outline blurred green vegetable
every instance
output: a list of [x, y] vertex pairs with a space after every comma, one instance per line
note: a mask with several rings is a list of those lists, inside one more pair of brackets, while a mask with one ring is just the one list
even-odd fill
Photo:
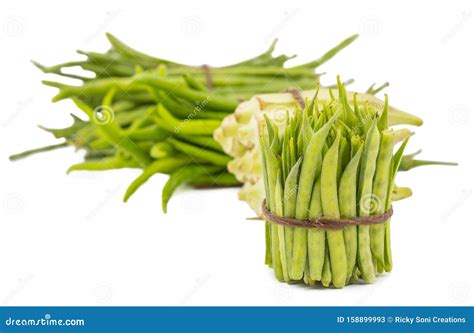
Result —
[[[321, 76], [314, 71], [356, 39], [357, 34], [348, 38], [316, 60], [293, 67], [285, 67], [286, 61], [295, 57], [284, 55], [273, 56], [276, 41], [263, 53], [252, 58], [232, 65], [221, 67], [187, 65], [145, 54], [129, 47], [111, 34], [106, 35], [112, 47], [104, 53], [77, 51], [87, 59], [48, 66], [33, 62], [42, 72], [79, 80], [81, 85], [71, 85], [49, 80], [42, 83], [60, 89], [53, 102], [70, 98], [86, 116], [86, 121], [73, 114], [73, 125], [59, 129], [42, 128], [63, 142], [10, 156], [14, 160], [36, 153], [70, 146], [86, 151], [85, 160], [70, 167], [68, 171], [87, 170], [106, 170], [120, 168], [143, 168], [143, 174], [133, 181], [126, 192], [123, 200], [128, 200], [133, 193], [155, 173], [171, 174], [169, 182], [163, 189], [163, 210], [166, 211], [168, 201], [177, 187], [184, 184], [199, 186], [219, 186], [240, 185], [239, 181], [225, 167], [231, 159], [211, 136], [226, 116], [233, 113], [240, 102], [258, 94], [281, 91], [291, 87], [302, 89], [314, 88]], [[83, 70], [81, 74], [72, 74], [71, 70], [78, 67]]]

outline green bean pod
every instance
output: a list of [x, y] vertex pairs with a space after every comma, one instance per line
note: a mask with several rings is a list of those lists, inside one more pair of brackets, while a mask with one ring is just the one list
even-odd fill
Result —
[[163, 173], [168, 174], [174, 172], [178, 168], [190, 163], [190, 158], [182, 156], [178, 156], [176, 157], [164, 158], [151, 163], [146, 167], [143, 170], [142, 174], [138, 177], [131, 183], [127, 189], [123, 199], [124, 202], [128, 201], [132, 194], [152, 176], [157, 173]]
[[188, 156], [192, 159], [198, 162], [211, 163], [216, 165], [225, 167], [231, 159], [230, 157], [224, 154], [218, 152], [194, 145], [183, 142], [173, 138], [170, 138], [166, 141], [171, 144], [173, 148], [182, 153]]
[[159, 104], [156, 110], [160, 120], [156, 122], [160, 126], [166, 126], [166, 128], [171, 129], [174, 133], [178, 134], [187, 135], [208, 135], [212, 136], [215, 130], [219, 127], [221, 122], [219, 120], [207, 119], [188, 119], [180, 120], [173, 117], [165, 107], [161, 104]]
[[[289, 278], [287, 264], [285, 244], [285, 226], [277, 224], [272, 224], [272, 230], [274, 227], [277, 231], [278, 240], [274, 246], [278, 246], [278, 250], [273, 253], [273, 258], [278, 258], [281, 264], [282, 276], [284, 281], [289, 281]], [[281, 178], [281, 172], [280, 168], [277, 172], [277, 179], [275, 187], [275, 210], [273, 213], [279, 216], [283, 216], [283, 209], [284, 211], [283, 202], [283, 192]]]
[[[279, 234], [278, 225], [274, 224], [275, 223], [270, 223], [271, 237], [271, 245], [272, 261], [272, 265], [274, 272], [276, 278], [280, 281], [284, 281], [283, 267], [282, 264], [280, 248], [280, 239]], [[274, 192], [274, 201], [275, 205], [273, 211], [275, 211], [276, 207], [281, 205], [276, 203], [277, 199], [281, 199], [275, 196], [279, 193]]]
[[[362, 153], [362, 146], [350, 161], [343, 171], [339, 185], [338, 197], [340, 213], [343, 218], [352, 218], [357, 216], [357, 177], [359, 164]], [[355, 268], [357, 255], [357, 226], [350, 226], [345, 228], [343, 232], [344, 237], [347, 261], [347, 274], [346, 283], [348, 283]]]
[[[387, 199], [385, 205], [385, 210], [388, 210], [390, 208], [391, 204], [392, 195], [395, 184], [395, 177], [398, 171], [402, 161], [403, 153], [408, 142], [409, 138], [406, 138], [401, 145], [392, 158], [390, 166], [390, 177], [389, 182]], [[392, 269], [393, 263], [392, 265], [391, 243], [390, 218], [385, 224], [385, 242], [384, 267], [385, 271], [390, 272]]]
[[167, 211], [167, 207], [168, 203], [172, 196], [175, 190], [181, 185], [185, 183], [189, 182], [193, 179], [201, 175], [206, 174], [212, 173], [219, 170], [219, 167], [214, 166], [194, 165], [187, 165], [182, 167], [171, 173], [169, 178], [162, 190], [162, 209], [165, 214]]
[[168, 157], [172, 157], [175, 153], [175, 151], [173, 147], [169, 142], [165, 141], [163, 142], [158, 142], [153, 145], [150, 150], [150, 156], [154, 158], [154, 159], [158, 159]]
[[[265, 168], [268, 181], [267, 182], [268, 189], [267, 194], [267, 207], [272, 211], [276, 211], [276, 203], [274, 187], [277, 182], [277, 170], [279, 170], [279, 164], [278, 158], [272, 149], [271, 150], [272, 145], [275, 145], [275, 141], [278, 140], [278, 135], [274, 135], [267, 138], [272, 140], [264, 151]], [[274, 224], [270, 223], [268, 224], [269, 232], [269, 241], [268, 245], [270, 249], [271, 259], [271, 264], [277, 277], [281, 280], [283, 280], [283, 275], [279, 253], [279, 241], [278, 230]], [[278, 251], [278, 256], [275, 255]]]
[[[314, 229], [308, 229], [308, 260], [310, 279], [321, 282], [325, 257], [326, 234], [324, 230]], [[311, 202], [308, 217], [309, 219], [313, 219], [322, 216], [321, 193], [321, 183], [319, 178], [313, 188]]]
[[152, 140], [156, 142], [160, 142], [165, 140], [165, 139], [169, 137], [169, 134], [157, 125], [152, 125], [142, 128], [135, 129], [131, 131], [127, 131], [127, 135], [129, 139], [134, 140]]
[[189, 180], [189, 184], [197, 188], [228, 187], [235, 187], [240, 185], [240, 182], [236, 179], [234, 175], [225, 170], [220, 172], [208, 174], [209, 173], [199, 175]]
[[[372, 203], [371, 212], [375, 214], [380, 214], [385, 213], [390, 175], [390, 166], [393, 152], [394, 140], [394, 133], [390, 130], [382, 132], [379, 151], [376, 164], [376, 170], [373, 183], [372, 196]], [[385, 232], [385, 224], [370, 225], [370, 237], [372, 253], [376, 261], [377, 272], [382, 274], [384, 270]]]
[[[359, 180], [359, 216], [364, 217], [370, 216], [371, 212], [372, 191], [373, 179], [376, 169], [376, 163], [380, 142], [380, 134], [377, 126], [377, 122], [374, 120], [367, 134], [362, 156]], [[368, 283], [373, 283], [375, 280], [375, 273], [370, 245], [370, 227], [365, 225], [360, 225], [358, 228], [358, 266], [364, 280]]]
[[140, 167], [137, 163], [132, 160], [125, 160], [116, 156], [112, 157], [109, 157], [98, 160], [94, 160], [82, 162], [77, 164], [75, 164], [68, 168], [67, 173], [75, 171], [102, 171], [115, 169], [126, 168], [138, 168]]
[[329, 255], [329, 248], [328, 244], [325, 244], [325, 250], [324, 265], [322, 275], [321, 282], [324, 287], [329, 287], [330, 284], [332, 280], [332, 276], [330, 260]]
[[185, 99], [197, 105], [202, 104], [205, 109], [210, 108], [229, 112], [233, 112], [238, 105], [238, 100], [236, 100], [221, 96], [207, 92], [199, 91], [187, 88], [183, 84], [179, 84], [155, 75], [147, 74], [139, 74], [134, 77], [133, 82], [138, 85], [146, 85], [156, 89], [164, 91]]
[[[322, 165], [321, 176], [321, 200], [323, 215], [329, 218], [338, 219], [340, 218], [338, 198], [337, 181], [338, 157], [341, 133], [339, 131], [333, 143], [324, 157]], [[337, 288], [341, 288], [346, 284], [347, 270], [347, 262], [343, 231], [341, 230], [327, 230], [326, 234], [329, 247], [329, 253], [333, 285]]]
[[[108, 139], [111, 143], [120, 147], [129, 153], [140, 165], [145, 166], [149, 163], [149, 156], [131, 140], [123, 135], [117, 123], [113, 121], [107, 122], [102, 123], [94, 120], [96, 116], [94, 110], [90, 107], [84, 103], [74, 98], [73, 101], [80, 109], [86, 113], [89, 118], [91, 122], [101, 134]], [[105, 107], [107, 105], [104, 103]]]
[[[302, 160], [301, 157], [293, 166], [290, 171], [285, 181], [284, 192], [284, 214], [283, 216], [291, 218], [295, 218], [296, 208], [296, 199], [298, 188], [298, 183], [300, 167]], [[285, 227], [285, 246], [286, 252], [287, 266], [288, 272], [291, 272], [291, 267], [293, 255], [294, 227]]]
[[[323, 147], [332, 125], [339, 115], [335, 114], [328, 122], [313, 135], [304, 152], [299, 181], [295, 215], [297, 219], [303, 219], [307, 218], [311, 197], [313, 185], [320, 172], [322, 162], [321, 159]], [[302, 278], [307, 259], [307, 230], [303, 228], [296, 228], [294, 232], [293, 261], [291, 265], [292, 269], [291, 274], [292, 279], [298, 280]]]
[[[267, 171], [268, 163], [268, 147], [262, 133], [262, 136], [259, 138], [260, 146], [262, 150], [261, 156], [262, 170], [264, 185], [266, 196], [266, 204], [269, 208], [269, 199], [271, 195], [269, 185], [269, 176]], [[265, 221], [265, 264], [272, 268], [271, 240], [271, 226], [270, 222]]]

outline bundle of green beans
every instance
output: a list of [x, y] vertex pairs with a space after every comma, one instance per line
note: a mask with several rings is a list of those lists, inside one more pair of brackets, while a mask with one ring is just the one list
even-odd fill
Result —
[[[384, 107], [379, 109], [358, 103], [356, 94], [352, 100], [348, 100], [344, 85], [339, 83], [337, 96], [328, 101], [320, 102], [316, 93], [313, 100], [306, 103], [305, 109], [286, 118], [283, 130], [277, 120], [266, 119], [266, 125], [261, 130], [260, 144], [262, 149], [263, 171], [266, 195], [266, 206], [271, 214], [300, 221], [316, 219], [322, 217], [337, 220], [384, 214], [390, 210], [395, 179], [408, 138], [404, 139], [397, 151], [393, 153], [394, 146], [398, 143], [392, 129], [387, 128], [388, 100], [386, 96]], [[302, 281], [310, 285], [320, 282], [324, 287], [332, 286], [340, 288], [361, 278], [368, 283], [374, 282], [377, 274], [392, 271], [392, 261], [390, 239], [390, 220], [383, 223], [370, 225], [349, 225], [342, 229], [332, 230], [321, 228], [294, 227], [266, 221], [266, 264], [273, 268], [276, 278], [281, 281]]]
[[[63, 142], [10, 156], [12, 160], [40, 152], [71, 146], [86, 151], [84, 161], [70, 167], [68, 171], [87, 170], [107, 170], [121, 168], [141, 168], [144, 172], [131, 183], [124, 196], [125, 201], [145, 182], [156, 173], [170, 174], [170, 178], [163, 190], [162, 203], [165, 211], [169, 199], [176, 188], [182, 184], [189, 184], [197, 186], [224, 186], [240, 184], [227, 170], [226, 166], [230, 159], [212, 136], [224, 117], [233, 112], [240, 102], [256, 94], [281, 91], [290, 87], [302, 89], [314, 88], [320, 77], [314, 70], [330, 59], [358, 37], [353, 36], [345, 40], [316, 60], [293, 67], [284, 67], [286, 61], [295, 57], [285, 55], [273, 56], [275, 42], [263, 53], [253, 58], [226, 67], [190, 66], [164, 59], [153, 57], [133, 49], [108, 33], [111, 49], [104, 53], [78, 51], [86, 60], [68, 62], [49, 67], [33, 62], [44, 72], [82, 81], [76, 86], [53, 81], [43, 81], [44, 84], [59, 89], [59, 93], [53, 98], [54, 102], [70, 98], [87, 116], [86, 120], [72, 114], [73, 124], [67, 128], [55, 129], [42, 127]], [[82, 75], [70, 73], [73, 67], [79, 67], [86, 72]]]

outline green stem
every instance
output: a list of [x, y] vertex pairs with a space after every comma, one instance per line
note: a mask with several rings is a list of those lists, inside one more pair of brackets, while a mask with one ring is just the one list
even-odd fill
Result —
[[64, 143], [55, 144], [42, 147], [29, 150], [9, 156], [9, 159], [12, 161], [18, 160], [38, 153], [50, 151], [61, 148], [67, 147], [69, 146], [68, 142], [62, 142]]
[[155, 75], [147, 74], [140, 74], [135, 76], [134, 83], [147, 85], [151, 87], [185, 99], [196, 105], [203, 105], [203, 109], [210, 108], [224, 111], [233, 112], [239, 103], [235, 100], [224, 97], [211, 93], [194, 90], [188, 88], [182, 84], [177, 84]]
[[222, 121], [210, 119], [186, 119], [182, 120], [174, 118], [164, 106], [160, 104], [157, 108], [156, 111], [159, 117], [157, 123], [161, 127], [170, 132], [179, 135], [189, 136], [196, 135], [207, 135], [212, 136], [214, 132], [220, 125]]
[[125, 168], [138, 168], [138, 165], [132, 161], [127, 161], [120, 158], [114, 157], [109, 157], [96, 161], [87, 161], [73, 165], [67, 170], [67, 174], [73, 171], [102, 171], [114, 169]]
[[200, 175], [190, 181], [191, 185], [197, 188], [218, 187], [234, 187], [242, 184], [237, 180], [233, 174], [224, 171], [224, 172], [217, 174], [208, 174]]
[[124, 196], [123, 201], [126, 202], [136, 190], [155, 174], [158, 173], [170, 174], [178, 168], [190, 163], [189, 158], [183, 157], [171, 157], [158, 160], [149, 164], [148, 166], [144, 168], [142, 174], [138, 177], [129, 185]]
[[168, 141], [177, 150], [197, 161], [207, 163], [211, 163], [220, 166], [226, 166], [231, 159], [229, 156], [210, 150], [197, 146], [180, 141], [173, 138], [169, 138]]
[[176, 189], [181, 185], [191, 181], [198, 176], [203, 175], [209, 174], [218, 170], [220, 168], [213, 166], [189, 165], [180, 168], [175, 171], [171, 174], [162, 191], [162, 209], [165, 214], [167, 211], [167, 207], [168, 203]]
[[315, 68], [316, 68], [320, 66], [335, 56], [335, 55], [348, 46], [354, 41], [358, 38], [358, 35], [356, 34], [344, 40], [334, 47], [321, 56], [319, 59], [300, 65], [294, 68], [306, 67]]

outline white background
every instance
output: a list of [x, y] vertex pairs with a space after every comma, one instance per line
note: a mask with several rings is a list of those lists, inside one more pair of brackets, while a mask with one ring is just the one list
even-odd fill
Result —
[[[473, 68], [474, 10], [470, 2], [452, 1], [442, 5], [431, 2], [387, 3], [364, 1], [341, 3], [334, 1], [300, 3], [294, 0], [284, 5], [302, 8], [281, 7], [277, 2], [226, 2], [222, 8], [214, 1], [180, 3], [176, 2], [114, 1], [74, 2], [58, 1], [1, 1], [0, 10], [1, 77], [0, 148], [0, 305], [473, 305], [474, 282], [473, 253], [474, 219], [472, 215], [474, 102], [472, 96]], [[48, 65], [77, 58], [75, 49], [104, 50], [108, 47], [104, 34], [108, 30], [138, 49], [159, 56], [193, 64], [225, 64], [252, 56], [265, 49], [274, 37], [280, 37], [277, 51], [300, 55], [294, 63], [311, 60], [349, 35], [360, 32], [360, 39], [322, 69], [328, 73], [323, 82], [332, 84], [336, 74], [357, 79], [351, 89], [365, 90], [371, 83], [389, 81], [390, 104], [421, 116], [426, 121], [409, 144], [408, 152], [423, 148], [423, 158], [459, 161], [459, 167], [429, 167], [398, 175], [398, 184], [412, 186], [414, 193], [412, 199], [396, 204], [392, 227], [394, 270], [371, 285], [350, 286], [340, 290], [323, 290], [279, 283], [263, 262], [264, 238], [262, 223], [244, 219], [253, 215], [245, 203], [237, 201], [237, 189], [197, 191], [182, 190], [171, 200], [168, 215], [162, 215], [160, 192], [167, 177], [156, 175], [125, 205], [120, 200], [129, 182], [139, 174], [139, 170], [65, 174], [68, 166], [81, 160], [81, 154], [67, 149], [11, 163], [6, 156], [24, 149], [54, 142], [53, 138], [35, 127], [38, 123], [54, 127], [69, 124], [68, 112], [75, 110], [70, 102], [49, 103], [55, 89], [39, 84], [46, 77], [28, 62], [32, 58]]]

